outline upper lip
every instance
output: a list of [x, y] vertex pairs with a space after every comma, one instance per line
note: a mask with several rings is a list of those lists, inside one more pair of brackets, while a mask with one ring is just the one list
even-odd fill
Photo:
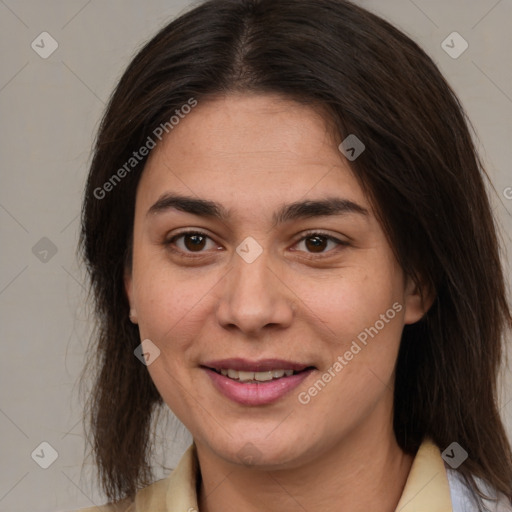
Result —
[[284, 369], [282, 370], [288, 370], [301, 371], [313, 365], [279, 359], [264, 359], [256, 361], [253, 361], [241, 358], [230, 358], [228, 359], [206, 361], [200, 365], [202, 366], [218, 370], [223, 369], [232, 369], [238, 371], [248, 371], [257, 372]]

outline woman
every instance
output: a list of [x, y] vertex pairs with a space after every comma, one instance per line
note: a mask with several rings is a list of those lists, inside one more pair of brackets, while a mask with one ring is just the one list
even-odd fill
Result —
[[[414, 511], [512, 510], [512, 454], [497, 406], [496, 385], [504, 335], [511, 324], [494, 222], [485, 189], [484, 175], [461, 105], [429, 57], [409, 38], [376, 16], [344, 0], [210, 0], [165, 26], [135, 57], [117, 86], [100, 128], [83, 204], [82, 247], [90, 273], [99, 321], [96, 352], [99, 374], [87, 409], [102, 487], [111, 503], [104, 510], [225, 512], [231, 510]], [[192, 433], [193, 443], [168, 478], [153, 482], [148, 459], [152, 413], [167, 405]]]

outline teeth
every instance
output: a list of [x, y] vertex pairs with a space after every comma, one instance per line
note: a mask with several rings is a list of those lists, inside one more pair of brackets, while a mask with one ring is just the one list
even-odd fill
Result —
[[294, 371], [292, 370], [284, 370], [282, 369], [259, 372], [243, 371], [239, 371], [231, 369], [221, 369], [220, 372], [223, 376], [227, 376], [232, 379], [238, 380], [242, 382], [246, 382], [253, 381], [262, 382], [269, 381], [273, 379], [281, 378], [284, 376], [289, 376], [293, 375]]
[[[243, 371], [235, 372], [236, 373], [238, 373], [238, 379], [242, 381], [256, 380], [255, 379], [255, 373], [253, 372]], [[228, 373], [228, 374], [231, 378], [230, 371], [231, 373], [231, 369]]]

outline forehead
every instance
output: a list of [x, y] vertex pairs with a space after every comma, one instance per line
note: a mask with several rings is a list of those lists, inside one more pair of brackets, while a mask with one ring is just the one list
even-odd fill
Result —
[[340, 153], [333, 129], [319, 109], [272, 95], [229, 95], [201, 102], [169, 132], [151, 153], [140, 181], [137, 201], [148, 207], [165, 192], [171, 192], [211, 199], [230, 205], [244, 206], [248, 209], [303, 199], [340, 195], [368, 207], [368, 203], [344, 156]]

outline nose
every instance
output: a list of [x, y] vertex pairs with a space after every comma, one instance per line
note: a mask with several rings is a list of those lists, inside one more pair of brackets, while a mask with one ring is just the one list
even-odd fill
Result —
[[295, 308], [295, 297], [293, 293], [276, 271], [271, 268], [271, 263], [268, 251], [264, 250], [257, 259], [249, 263], [235, 253], [232, 267], [223, 280], [216, 312], [218, 322], [223, 328], [232, 330], [237, 329], [248, 336], [255, 337], [262, 336], [270, 329], [280, 329], [290, 326], [294, 316]]

